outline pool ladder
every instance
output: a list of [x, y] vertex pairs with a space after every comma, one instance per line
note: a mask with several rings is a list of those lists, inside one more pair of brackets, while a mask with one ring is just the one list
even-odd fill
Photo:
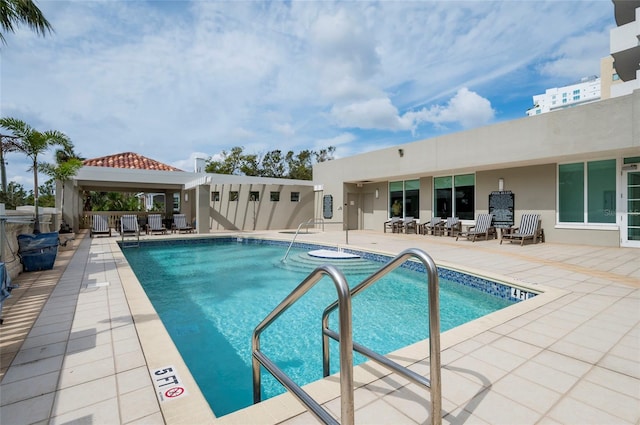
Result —
[[[436, 265], [432, 258], [422, 250], [412, 248], [404, 251], [360, 283], [350, 290], [342, 272], [332, 265], [328, 264], [318, 267], [310, 274], [255, 328], [252, 337], [252, 358], [253, 392], [254, 403], [261, 402], [261, 365], [266, 369], [312, 413], [317, 419], [326, 424], [338, 424], [334, 417], [288, 376], [260, 350], [260, 334], [326, 275], [333, 280], [339, 298], [324, 310], [322, 317], [323, 374], [325, 378], [330, 374], [329, 351], [329, 337], [339, 342], [341, 405], [341, 423], [348, 425], [354, 425], [354, 419], [353, 350], [418, 384], [429, 389], [431, 394], [431, 425], [440, 425], [442, 421], [440, 338], [439, 285]], [[422, 262], [425, 267], [427, 279], [429, 319], [430, 380], [359, 344], [353, 342], [351, 298], [360, 293], [384, 276], [413, 257]], [[339, 318], [339, 334], [328, 328], [329, 314], [337, 309]]]

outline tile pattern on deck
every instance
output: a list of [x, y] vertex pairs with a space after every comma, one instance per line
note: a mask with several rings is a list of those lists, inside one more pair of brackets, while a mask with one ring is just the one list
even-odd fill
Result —
[[[432, 236], [350, 232], [350, 247], [397, 253], [410, 246], [426, 250], [437, 262], [459, 263], [463, 257], [465, 266], [498, 274], [532, 286], [541, 285], [562, 290], [548, 302], [499, 320], [489, 319], [448, 331], [442, 337], [443, 424], [520, 424], [553, 423], [640, 424], [640, 250], [540, 244], [523, 247], [491, 241], [473, 243]], [[26, 290], [28, 278], [34, 283], [33, 306], [24, 298], [2, 312], [6, 320], [1, 337], [3, 376], [0, 391], [0, 424], [59, 423], [181, 423], [180, 419], [162, 413], [149, 374], [149, 368], [148, 337], [136, 320], [135, 304], [126, 288], [132, 279], [114, 245], [115, 238], [84, 239], [79, 242], [66, 268], [61, 266], [65, 256], [60, 256], [53, 271], [20, 275], [20, 291]], [[397, 375], [390, 375], [375, 365], [360, 366], [356, 379], [364, 384], [356, 392], [356, 424], [404, 424], [429, 423], [429, 393]], [[291, 396], [286, 394], [214, 421], [219, 424], [276, 423], [299, 424], [316, 423]], [[422, 342], [392, 354], [422, 375], [429, 375], [428, 347]], [[340, 404], [333, 376], [324, 382], [311, 384], [307, 389], [320, 397], [333, 415], [339, 418]], [[343, 232], [299, 234], [299, 240], [345, 246]], [[291, 240], [291, 236], [274, 232], [260, 232], [265, 236]], [[183, 412], [182, 424], [194, 412]]]
[[[27, 336], [2, 379], [0, 405], [0, 424], [27, 424], [45, 422], [50, 424], [81, 423], [105, 424], [164, 423], [118, 273], [108, 243], [83, 237], [75, 249], [75, 253], [50, 294]], [[13, 308], [4, 310], [5, 323], [17, 323], [21, 318], [16, 307], [28, 297], [24, 295]], [[17, 281], [21, 284], [31, 278], [48, 280], [47, 272], [24, 273]], [[36, 297], [43, 296], [37, 290]], [[5, 329], [3, 324], [3, 341]]]

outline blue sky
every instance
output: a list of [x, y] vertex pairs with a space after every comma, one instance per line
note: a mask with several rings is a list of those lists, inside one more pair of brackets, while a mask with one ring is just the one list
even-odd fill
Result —
[[[276, 149], [284, 151], [336, 147], [337, 158], [508, 120], [521, 119], [532, 104], [532, 96], [600, 72], [600, 59], [609, 54], [609, 30], [615, 26], [611, 1], [348, 1], [175, 1], [153, 0], [72, 1], [42, 0], [37, 3], [56, 31], [44, 39], [25, 29], [5, 36], [8, 44], [0, 48], [0, 115], [22, 119], [39, 130], [61, 130], [73, 140], [77, 152], [88, 159], [130, 150], [191, 172], [195, 157], [212, 157], [235, 146], [244, 146], [245, 152], [260, 154]], [[32, 188], [27, 162], [19, 154], [8, 154], [8, 179]]]

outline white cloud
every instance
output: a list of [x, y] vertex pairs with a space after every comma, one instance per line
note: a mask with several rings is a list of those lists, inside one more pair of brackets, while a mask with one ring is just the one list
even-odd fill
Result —
[[[297, 151], [314, 147], [321, 140], [335, 140], [343, 155], [411, 140], [415, 134], [428, 135], [499, 121], [505, 112], [493, 99], [506, 93], [530, 99], [536, 92], [522, 92], [521, 86], [531, 87], [537, 80], [552, 88], [597, 72], [600, 58], [608, 54], [608, 32], [614, 21], [611, 2], [593, 1], [571, 2], [544, 1], [536, 2], [491, 1], [477, 2], [314, 2], [125, 1], [60, 1], [38, 3], [56, 31], [44, 39], [23, 28], [7, 38], [8, 45], [2, 48], [2, 114], [23, 119], [39, 129], [57, 129], [67, 133], [83, 156], [94, 157], [132, 150], [163, 162], [192, 161], [191, 152], [203, 152], [210, 156], [237, 145], [260, 153], [277, 148]], [[338, 144], [347, 133], [350, 141]]]

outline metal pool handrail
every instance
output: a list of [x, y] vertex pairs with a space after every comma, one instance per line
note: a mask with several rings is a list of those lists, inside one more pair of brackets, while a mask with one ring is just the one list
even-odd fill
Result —
[[354, 425], [354, 413], [353, 354], [351, 296], [347, 282], [342, 272], [333, 266], [326, 264], [318, 267], [287, 296], [255, 329], [252, 336], [252, 357], [253, 391], [254, 404], [261, 401], [261, 383], [260, 364], [264, 367], [302, 403], [306, 406], [315, 417], [327, 424], [339, 424], [336, 420], [316, 401], [290, 378], [264, 354], [260, 350], [260, 334], [319, 281], [326, 275], [333, 279], [338, 295], [336, 306], [339, 312], [340, 328], [340, 377], [341, 399], [341, 423], [349, 425]]
[[[430, 369], [430, 380], [357, 343], [352, 342], [354, 350], [387, 368], [406, 377], [419, 385], [429, 388], [431, 393], [431, 425], [440, 425], [442, 421], [441, 412], [442, 403], [441, 388], [440, 328], [439, 299], [439, 286], [437, 268], [432, 258], [422, 250], [412, 248], [404, 251], [360, 283], [350, 290], [351, 298], [363, 291], [381, 278], [401, 265], [407, 260], [414, 257], [420, 260], [426, 268], [427, 274], [429, 321]], [[331, 304], [324, 310], [322, 319], [323, 339], [323, 373], [325, 377], [330, 375], [329, 344], [329, 337], [341, 342], [344, 334], [330, 330], [328, 322], [330, 313], [339, 307], [339, 300]], [[340, 317], [340, 326], [342, 326], [342, 317]]]
[[303, 225], [307, 227], [307, 233], [308, 231], [308, 226], [312, 224], [322, 224], [322, 229], [324, 232], [324, 220], [322, 219], [310, 219], [306, 222], [304, 222], [299, 225], [294, 236], [291, 241], [285, 254], [281, 261], [281, 262], [285, 262], [288, 256], [292, 246], [294, 243]]

